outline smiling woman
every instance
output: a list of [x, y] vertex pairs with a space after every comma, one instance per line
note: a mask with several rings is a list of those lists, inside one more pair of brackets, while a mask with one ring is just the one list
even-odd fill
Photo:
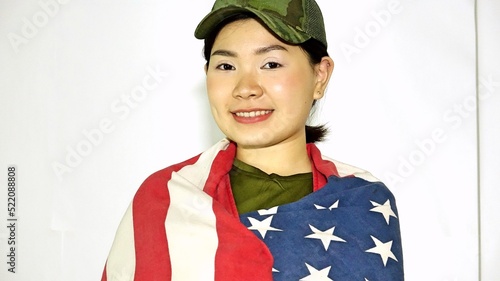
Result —
[[321, 12], [314, 0], [261, 1], [257, 0], [216, 0], [212, 10], [199, 24], [194, 36], [205, 40], [206, 74], [207, 92], [213, 117], [226, 138], [199, 155], [155, 173], [148, 178], [139, 189], [119, 228], [101, 280], [356, 280], [403, 280], [403, 262], [398, 218], [394, 197], [386, 187], [367, 172], [323, 156], [315, 144], [325, 135], [325, 128], [307, 126], [306, 122], [315, 103], [324, 96], [334, 65], [327, 52], [327, 42]]
[[[207, 89], [213, 115], [219, 127], [228, 138], [238, 144], [237, 159], [257, 167], [266, 172], [287, 175], [311, 171], [310, 161], [304, 148], [306, 143], [305, 124], [314, 101], [322, 97], [333, 68], [333, 61], [327, 56], [319, 63], [311, 67], [307, 54], [299, 47], [283, 43], [274, 36], [255, 19], [246, 19], [229, 23], [219, 32], [213, 46], [213, 52], [210, 56], [211, 63], [207, 65]], [[282, 163], [294, 163], [286, 166]]]

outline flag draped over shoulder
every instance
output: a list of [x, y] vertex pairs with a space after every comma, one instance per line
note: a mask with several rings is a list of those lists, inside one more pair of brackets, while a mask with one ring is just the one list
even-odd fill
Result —
[[274, 280], [399, 280], [403, 280], [401, 239], [399, 233], [399, 226], [394, 206], [394, 199], [382, 183], [371, 183], [356, 177], [340, 178], [332, 176], [323, 188], [296, 202], [266, 210], [262, 210], [241, 215], [241, 221], [261, 239], [266, 243], [275, 258], [273, 269]]
[[308, 151], [313, 164], [313, 179], [315, 192], [296, 202], [265, 210], [238, 215], [232, 196], [228, 174], [235, 156], [236, 144], [223, 140], [207, 151], [189, 160], [154, 173], [141, 185], [120, 224], [103, 273], [102, 281], [149, 281], [172, 280], [179, 281], [202, 280], [232, 281], [303, 280], [345, 280], [378, 281], [403, 280], [403, 265], [398, 216], [393, 196], [387, 188], [364, 171], [323, 157], [313, 144], [308, 144]]

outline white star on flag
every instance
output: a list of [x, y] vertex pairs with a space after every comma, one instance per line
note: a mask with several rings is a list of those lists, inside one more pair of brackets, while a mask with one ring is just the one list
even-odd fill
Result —
[[392, 240], [385, 243], [382, 242], [373, 236], [369, 235], [372, 239], [376, 246], [372, 248], [365, 251], [370, 253], [379, 254], [383, 262], [385, 268], [389, 257], [396, 261], [398, 261], [394, 254], [392, 253], [391, 249], [393, 241]]
[[276, 214], [278, 210], [278, 206], [274, 207], [273, 207], [269, 209], [263, 209], [258, 211], [259, 215], [263, 216], [268, 215], [274, 215]]
[[[339, 202], [339, 200], [337, 200], [337, 201], [333, 203], [330, 207], [328, 207], [329, 210], [332, 210], [338, 208]], [[316, 209], [320, 210], [327, 209], [328, 208], [323, 206], [315, 204], [313, 205], [317, 208]]]
[[335, 280], [328, 278], [328, 274], [331, 268], [331, 266], [329, 266], [321, 270], [318, 270], [306, 263], [305, 264], [306, 266], [310, 274], [310, 275], [303, 278], [298, 281], [333, 281]]
[[252, 226], [248, 227], [248, 229], [253, 230], [257, 230], [264, 239], [267, 232], [268, 231], [283, 231], [280, 229], [278, 229], [270, 226], [272, 221], [273, 216], [270, 216], [262, 221], [252, 218], [248, 218]]
[[397, 218], [396, 214], [393, 211], [390, 204], [390, 200], [388, 200], [382, 205], [374, 201], [370, 201], [374, 207], [375, 208], [370, 209], [370, 211], [375, 212], [381, 213], [384, 217], [386, 221], [387, 225], [389, 225], [389, 220], [391, 216]]
[[304, 237], [306, 238], [317, 239], [321, 240], [326, 251], [327, 250], [331, 241], [346, 242], [345, 240], [337, 236], [333, 235], [334, 230], [335, 226], [331, 228], [324, 231], [321, 231], [311, 225], [309, 225], [310, 228], [313, 232], [314, 233]]

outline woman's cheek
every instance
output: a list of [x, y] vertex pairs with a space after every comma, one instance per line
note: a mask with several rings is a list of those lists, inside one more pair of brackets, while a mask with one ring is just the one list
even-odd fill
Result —
[[210, 102], [213, 104], [219, 101], [224, 94], [225, 90], [224, 88], [224, 84], [219, 82], [220, 80], [221, 79], [212, 78], [208, 78], [207, 81], [207, 92]]
[[290, 94], [290, 89], [293, 89], [294, 87], [293, 83], [295, 83], [293, 80], [288, 77], [278, 76], [272, 76], [265, 80], [264, 84], [264, 88], [268, 89], [268, 94], [271, 94], [276, 97], [285, 95], [285, 96]]

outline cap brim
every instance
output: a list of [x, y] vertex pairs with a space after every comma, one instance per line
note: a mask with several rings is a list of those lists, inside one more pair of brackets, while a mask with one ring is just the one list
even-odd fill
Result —
[[251, 13], [258, 17], [272, 33], [286, 42], [292, 44], [299, 44], [311, 39], [311, 36], [287, 24], [281, 19], [274, 17], [268, 13], [264, 13], [258, 10], [247, 7], [239, 7], [233, 6], [219, 9], [210, 13], [200, 22], [195, 31], [195, 37], [199, 39], [205, 39], [211, 35], [219, 24], [231, 16], [243, 13]]

